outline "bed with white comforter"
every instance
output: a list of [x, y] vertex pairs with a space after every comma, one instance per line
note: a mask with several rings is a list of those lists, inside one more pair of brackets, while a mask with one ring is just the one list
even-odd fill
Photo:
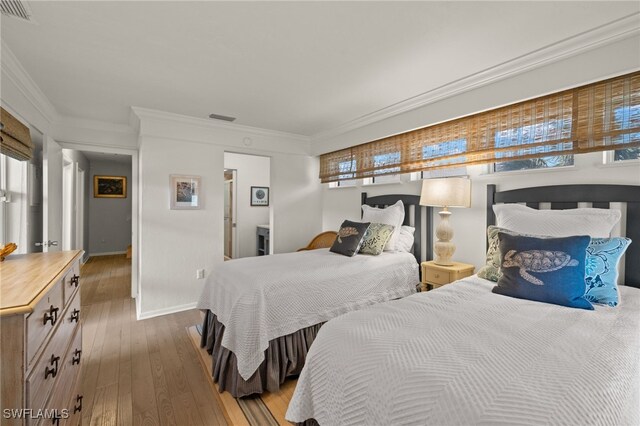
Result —
[[377, 303], [404, 297], [415, 293], [419, 267], [412, 253], [384, 252], [378, 256], [359, 255], [348, 257], [333, 253], [326, 249], [315, 250], [233, 260], [220, 265], [207, 281], [197, 306], [212, 312], [224, 327], [221, 343], [222, 347], [232, 352], [237, 359], [237, 370], [242, 379], [247, 380], [254, 374], [265, 358], [265, 351], [272, 340], [328, 320], [344, 313]]
[[620, 287], [621, 304], [617, 307], [596, 306], [595, 311], [582, 310], [503, 296], [490, 292], [495, 283], [474, 276], [436, 290], [352, 312], [328, 322], [319, 332], [308, 356], [286, 416], [289, 421], [302, 422], [313, 418], [321, 425], [391, 425], [414, 424], [447, 425], [470, 424], [513, 424], [526, 425], [555, 424], [582, 425], [591, 424], [640, 425], [640, 289]]

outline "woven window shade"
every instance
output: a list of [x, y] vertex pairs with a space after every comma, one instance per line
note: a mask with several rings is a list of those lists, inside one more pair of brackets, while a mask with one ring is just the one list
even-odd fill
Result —
[[630, 74], [438, 124], [322, 155], [320, 159], [320, 178], [323, 183], [350, 179], [488, 163], [543, 157], [553, 155], [575, 154], [629, 147], [640, 146], [640, 71]]
[[0, 152], [3, 154], [21, 161], [25, 161], [30, 160], [33, 156], [33, 144], [31, 140], [29, 128], [20, 122], [3, 108], [0, 107], [0, 123], [2, 124], [0, 132]]

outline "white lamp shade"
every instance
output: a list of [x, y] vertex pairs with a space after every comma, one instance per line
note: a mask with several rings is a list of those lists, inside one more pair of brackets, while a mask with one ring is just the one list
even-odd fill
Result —
[[468, 208], [471, 204], [471, 183], [470, 179], [464, 178], [442, 178], [438, 179], [427, 179], [423, 181], [421, 196], [420, 201], [420, 205], [427, 206], [452, 207], [463, 207]]

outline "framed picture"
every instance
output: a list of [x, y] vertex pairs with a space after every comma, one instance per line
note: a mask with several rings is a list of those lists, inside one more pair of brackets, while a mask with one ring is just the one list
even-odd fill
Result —
[[170, 208], [173, 209], [201, 209], [201, 203], [200, 190], [201, 180], [200, 176], [176, 175], [171, 175], [170, 178], [171, 191]]
[[251, 186], [251, 206], [269, 206], [269, 187], [263, 187]]
[[94, 198], [126, 198], [127, 194], [127, 178], [124, 176], [104, 176], [94, 175]]

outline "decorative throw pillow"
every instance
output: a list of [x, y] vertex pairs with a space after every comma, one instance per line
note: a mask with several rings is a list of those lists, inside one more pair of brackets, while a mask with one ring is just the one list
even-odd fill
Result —
[[609, 237], [614, 225], [620, 220], [621, 212], [617, 210], [592, 208], [581, 208], [561, 210], [539, 210], [518, 204], [497, 204], [492, 207], [496, 215], [496, 225], [521, 234], [527, 234], [546, 235], [554, 237], [565, 237], [579, 235], [586, 235], [604, 238]]
[[414, 244], [414, 239], [415, 227], [408, 226], [404, 224], [401, 228], [398, 240], [396, 242], [396, 250], [402, 252], [411, 252]]
[[329, 251], [351, 257], [357, 253], [363, 240], [368, 227], [369, 227], [369, 223], [353, 222], [345, 219], [341, 226], [335, 241]]
[[[619, 300], [617, 284], [618, 276], [618, 265], [628, 246], [631, 242], [629, 238], [614, 237], [610, 238], [593, 238], [587, 248], [585, 281], [586, 285], [586, 291], [585, 298], [593, 303], [604, 304], [611, 306], [617, 306]], [[486, 257], [486, 264], [478, 272], [478, 277], [497, 282], [501, 275], [500, 269], [501, 255], [499, 245], [498, 232], [504, 232], [524, 236], [543, 238], [551, 238], [546, 236], [526, 235], [518, 234], [496, 226], [489, 226], [487, 230], [489, 244]]]
[[590, 310], [594, 309], [590, 302], [585, 299], [585, 268], [586, 250], [591, 240], [590, 236], [577, 236], [561, 238], [540, 238], [519, 236], [504, 232], [498, 232], [499, 246], [502, 258], [501, 267], [502, 274], [492, 291], [497, 294], [571, 307]]
[[362, 220], [364, 222], [388, 224], [389, 225], [394, 226], [394, 231], [392, 236], [387, 243], [384, 250], [387, 251], [396, 251], [396, 242], [399, 236], [401, 226], [404, 220], [405, 212], [403, 202], [400, 200], [394, 204], [383, 209], [373, 207], [366, 205], [362, 205], [362, 209], [363, 213]]
[[497, 282], [500, 277], [500, 254], [499, 247], [498, 232], [508, 230], [492, 225], [487, 228], [488, 249], [486, 255], [486, 263], [477, 273], [478, 277], [492, 281]]
[[366, 232], [358, 253], [377, 255], [382, 253], [386, 244], [393, 234], [394, 230], [394, 226], [378, 223], [371, 223]]
[[616, 237], [612, 238], [596, 238], [592, 240], [587, 249], [586, 268], [586, 291], [585, 298], [593, 303], [605, 304], [611, 306], [617, 306], [619, 301], [617, 282], [618, 278], [618, 264], [632, 240], [627, 238]]

